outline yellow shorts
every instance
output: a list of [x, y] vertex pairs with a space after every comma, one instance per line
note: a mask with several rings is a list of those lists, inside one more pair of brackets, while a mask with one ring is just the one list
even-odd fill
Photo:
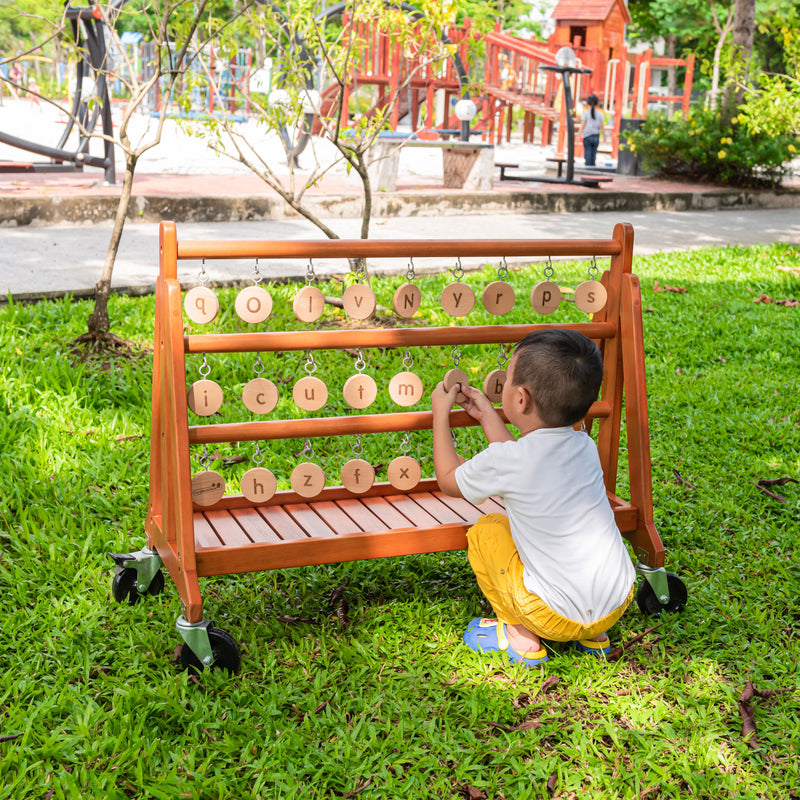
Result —
[[468, 557], [482, 591], [492, 606], [495, 616], [507, 625], [522, 625], [542, 638], [553, 641], [568, 641], [593, 638], [608, 630], [622, 615], [633, 597], [633, 585], [625, 602], [617, 609], [596, 622], [589, 624], [574, 621], [562, 616], [548, 607], [537, 595], [531, 593], [525, 588], [523, 580], [523, 566], [512, 538], [507, 516], [499, 513], [492, 513], [481, 517], [468, 531]]

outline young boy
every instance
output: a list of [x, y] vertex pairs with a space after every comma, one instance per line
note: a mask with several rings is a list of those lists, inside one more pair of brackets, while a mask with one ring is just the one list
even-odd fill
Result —
[[[485, 395], [477, 389], [455, 385], [448, 393], [441, 382], [432, 393], [434, 467], [441, 491], [479, 505], [490, 496], [501, 496], [507, 514], [486, 514], [468, 531], [468, 555], [478, 583], [498, 619], [472, 619], [464, 634], [464, 642], [475, 651], [504, 651], [511, 661], [534, 667], [549, 660], [540, 640], [575, 641], [576, 649], [602, 657], [611, 650], [606, 631], [618, 620], [632, 599], [635, 573], [608, 502], [597, 448], [589, 435], [572, 427], [583, 418], [599, 393], [603, 375], [602, 359], [594, 342], [576, 331], [553, 329], [528, 334], [518, 345], [509, 364], [501, 405], [510, 424], [519, 428], [520, 438], [515, 439]], [[449, 426], [449, 414], [460, 388], [466, 399], [459, 404], [480, 424], [490, 445], [465, 463], [456, 453]]]

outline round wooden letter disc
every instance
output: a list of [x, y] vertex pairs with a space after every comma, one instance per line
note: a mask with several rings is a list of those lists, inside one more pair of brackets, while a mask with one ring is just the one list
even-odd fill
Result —
[[[454, 384], [460, 384], [462, 389], [469, 386], [469, 380], [466, 374], [461, 370], [457, 368], [453, 368], [446, 373], [443, 379], [443, 383], [446, 391], [450, 391]], [[456, 396], [456, 402], [462, 402], [467, 398], [460, 390]]]
[[366, 461], [362, 459], [352, 459], [344, 464], [341, 471], [341, 477], [342, 485], [349, 491], [353, 493], [358, 494], [365, 492], [374, 484], [375, 474], [373, 467]]
[[320, 466], [311, 462], [305, 462], [296, 466], [292, 472], [290, 478], [290, 483], [293, 490], [298, 494], [304, 497], [312, 497], [316, 496], [321, 492], [325, 485], [325, 476], [324, 472]]
[[483, 389], [484, 393], [492, 403], [501, 402], [504, 386], [507, 379], [507, 374], [505, 370], [498, 368], [489, 373], [484, 382]]
[[293, 388], [293, 395], [296, 405], [300, 408], [307, 411], [316, 411], [322, 408], [328, 400], [328, 389], [325, 383], [316, 377], [311, 376], [307, 376], [297, 381]]
[[515, 302], [515, 293], [513, 288], [507, 283], [503, 281], [496, 281], [489, 284], [485, 289], [483, 293], [482, 300], [484, 307], [489, 313], [496, 315], [502, 315], [508, 313], [513, 309]]
[[422, 380], [416, 374], [406, 371], [394, 375], [390, 381], [389, 386], [389, 393], [392, 400], [397, 404], [401, 406], [408, 407], [413, 405], [421, 399], [424, 391]]
[[225, 489], [225, 483], [223, 477], [215, 471], [208, 470], [197, 473], [191, 480], [191, 490], [192, 500], [196, 505], [207, 506], [214, 505], [223, 497]]
[[271, 471], [264, 468], [256, 467], [249, 470], [242, 476], [240, 486], [242, 494], [251, 502], [256, 503], [265, 502], [273, 496], [277, 487], [277, 480]]
[[235, 302], [235, 310], [237, 314], [244, 322], [253, 323], [260, 323], [266, 320], [272, 311], [273, 303], [272, 298], [268, 292], [259, 286], [249, 286], [238, 293]]
[[201, 286], [190, 289], [186, 294], [184, 300], [184, 308], [186, 313], [190, 320], [198, 324], [205, 324], [209, 323], [215, 319], [219, 310], [219, 302], [215, 293], [206, 287]]
[[295, 315], [300, 321], [307, 322], [312, 322], [317, 320], [322, 315], [325, 303], [324, 296], [321, 290], [316, 287], [307, 285], [298, 291], [293, 301], [293, 310]]
[[377, 395], [377, 385], [374, 379], [370, 376], [362, 374], [358, 374], [350, 377], [343, 386], [343, 396], [347, 404], [351, 407], [357, 409], [362, 409], [366, 408], [373, 403]]
[[343, 307], [346, 313], [353, 319], [361, 320], [366, 319], [374, 313], [376, 305], [376, 299], [374, 293], [370, 287], [364, 284], [358, 284], [350, 285], [345, 291], [342, 299]]
[[473, 291], [470, 286], [461, 282], [450, 284], [443, 289], [440, 300], [443, 310], [451, 316], [456, 317], [461, 317], [465, 316], [471, 312], [475, 304], [475, 296]]
[[200, 416], [209, 416], [215, 414], [221, 407], [223, 400], [223, 392], [220, 386], [213, 381], [206, 379], [202, 379], [195, 382], [189, 387], [187, 395], [187, 403], [192, 412]]
[[411, 318], [419, 309], [421, 304], [422, 294], [420, 289], [417, 285], [410, 283], [406, 283], [399, 287], [394, 294], [392, 303], [395, 313], [399, 316], [405, 318]]
[[607, 298], [607, 292], [605, 287], [599, 281], [591, 280], [587, 280], [578, 285], [575, 290], [574, 297], [575, 304], [582, 312], [589, 313], [595, 313], [601, 310], [605, 306]]
[[554, 312], [559, 306], [561, 299], [561, 292], [558, 285], [550, 281], [543, 281], [536, 284], [532, 290], [531, 299], [531, 305], [536, 312], [542, 314], [549, 314]]
[[244, 404], [251, 412], [259, 414], [269, 413], [276, 407], [279, 397], [278, 389], [272, 381], [262, 378], [254, 378], [245, 385], [242, 391], [242, 400]]
[[408, 456], [398, 456], [389, 463], [387, 470], [387, 477], [390, 484], [397, 489], [401, 491], [408, 491], [412, 489], [419, 483], [421, 476], [421, 469], [419, 463], [414, 459]]

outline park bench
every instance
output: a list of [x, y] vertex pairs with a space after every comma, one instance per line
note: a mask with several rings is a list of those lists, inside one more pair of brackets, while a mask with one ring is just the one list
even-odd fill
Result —
[[[495, 162], [494, 166], [500, 169], [500, 181], [554, 182], [553, 179], [547, 179], [540, 176], [518, 175], [511, 175], [506, 172], [510, 169], [518, 169], [520, 165], [514, 162]], [[588, 188], [600, 188], [601, 183], [608, 183], [612, 181], [612, 178], [590, 174], [579, 174], [574, 177], [572, 183], [586, 186]], [[562, 165], [568, 160], [563, 157], [552, 157], [545, 160], [559, 164], [557, 175], [560, 180], [562, 177]]]
[[[444, 495], [407, 452], [389, 461], [385, 480], [370, 479], [371, 465], [357, 458], [328, 479], [309, 452], [325, 446], [325, 437], [342, 437], [349, 448], [364, 437], [431, 430], [429, 393], [403, 359], [404, 370], [384, 382], [379, 399], [389, 411], [374, 414], [359, 398], [374, 380], [358, 372], [355, 390], [349, 381], [321, 407], [315, 393], [327, 394], [311, 373], [297, 381], [281, 406], [256, 379], [259, 398], [247, 391], [215, 401], [209, 366], [245, 355], [257, 366], [273, 354], [304, 353], [318, 365], [342, 350], [382, 359], [395, 352], [428, 356], [431, 347], [512, 346], [529, 332], [553, 326], [578, 330], [598, 342], [605, 363], [602, 391], [583, 422], [597, 440], [609, 500], [621, 532], [628, 539], [643, 579], [636, 597], [641, 609], [651, 614], [681, 609], [686, 598], [684, 584], [664, 570], [664, 550], [653, 521], [641, 298], [638, 278], [631, 272], [633, 229], [618, 223], [609, 239], [389, 241], [179, 241], [175, 223], [160, 223], [160, 264], [155, 305], [149, 503], [145, 523], [147, 546], [131, 554], [115, 554], [114, 598], [129, 602], [164, 589], [163, 565], [176, 585], [183, 610], [176, 625], [185, 642], [181, 658], [187, 669], [216, 665], [235, 672], [240, 665], [237, 641], [205, 618], [199, 578], [291, 567], [464, 549], [467, 530], [483, 513], [503, 509], [499, 500], [490, 499], [481, 507]], [[320, 300], [311, 281], [297, 289], [292, 308], [305, 327], [299, 330], [276, 330], [258, 316], [267, 301], [256, 282], [237, 296], [236, 309], [247, 331], [199, 333], [211, 314], [217, 297], [206, 285], [184, 292], [178, 280], [179, 259], [211, 264], [218, 259], [291, 259], [312, 264], [314, 259], [342, 259], [342, 264], [363, 264], [362, 259], [447, 259], [449, 265], [461, 258], [491, 259], [610, 258], [608, 269], [575, 287], [572, 297], [583, 322], [546, 322], [562, 292], [547, 275], [532, 288], [529, 323], [504, 325], [502, 317], [516, 301], [503, 277], [488, 284], [482, 300], [498, 324], [467, 325], [467, 285], [457, 279], [440, 293], [442, 310], [454, 319], [451, 325], [424, 328], [409, 321], [425, 289], [425, 278], [409, 273], [392, 298], [377, 298], [381, 305], [395, 309], [397, 320], [387, 328], [364, 324], [375, 300], [367, 283], [359, 279], [342, 294], [345, 327], [322, 330], [313, 324]], [[258, 464], [242, 476], [240, 492], [224, 489], [225, 476], [202, 466], [205, 447], [227, 443], [248, 443], [270, 466], [270, 448], [288, 440], [301, 461], [288, 475], [274, 477]], [[492, 369], [483, 388], [496, 403], [505, 374]], [[453, 429], [476, 425], [462, 409], [450, 412]], [[616, 493], [621, 460], [627, 471], [627, 500]], [[291, 488], [274, 491], [276, 482], [291, 477]]]

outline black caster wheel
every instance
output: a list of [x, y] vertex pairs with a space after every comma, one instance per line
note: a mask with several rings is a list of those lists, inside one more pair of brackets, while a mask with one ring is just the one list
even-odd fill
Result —
[[672, 573], [666, 573], [670, 598], [666, 604], [661, 603], [647, 579], [641, 581], [636, 594], [637, 607], [646, 615], [653, 616], [659, 616], [664, 612], [671, 614], [678, 613], [685, 608], [688, 596], [686, 586], [678, 576]]
[[[238, 674], [240, 667], [240, 650], [238, 644], [234, 638], [224, 630], [210, 626], [208, 632], [214, 659], [211, 669], [223, 669], [232, 674]], [[188, 645], [184, 644], [181, 650], [181, 665], [184, 670], [188, 670], [191, 675], [198, 675], [204, 671], [205, 666]]]
[[[112, 594], [116, 602], [121, 603], [136, 604], [140, 598], [138, 587], [138, 574], [136, 569], [129, 567], [117, 567], [112, 583]], [[164, 590], [165, 584], [163, 574], [160, 570], [155, 573], [146, 594], [153, 595], [158, 595]]]

